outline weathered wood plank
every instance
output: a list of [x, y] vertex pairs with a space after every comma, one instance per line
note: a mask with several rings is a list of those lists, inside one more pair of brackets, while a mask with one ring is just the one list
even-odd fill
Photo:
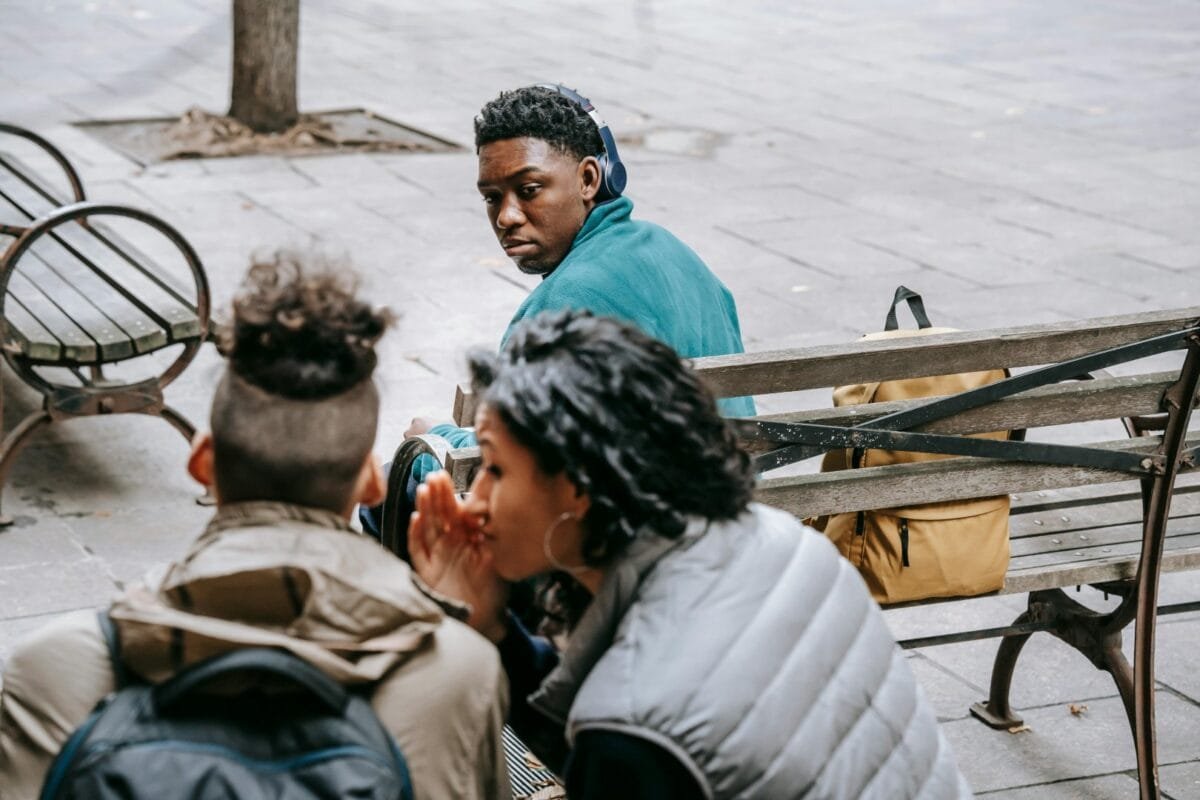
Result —
[[35, 359], [49, 361], [59, 361], [62, 357], [62, 345], [28, 310], [16, 295], [10, 291], [4, 310], [4, 321], [7, 325], [8, 345], [17, 347], [17, 351]]
[[[1080, 498], [1078, 506], [1051, 511], [1026, 514], [1021, 512], [1020, 507], [1014, 507], [1010, 520], [1011, 535], [1015, 545], [1018, 540], [1043, 536], [1065, 536], [1113, 525], [1142, 523], [1142, 510], [1140, 497], [1116, 502], [1108, 501], [1103, 495], [1090, 498]], [[1200, 514], [1200, 492], [1189, 491], [1177, 486], [1173, 496], [1171, 514], [1173, 518]], [[1110, 484], [1106, 488], [1136, 490], [1136, 485]]]
[[[921, 426], [917, 430], [938, 433], [974, 433], [1006, 429], [1033, 428], [1093, 420], [1110, 419], [1154, 413], [1159, 410], [1162, 393], [1178, 378], [1174, 371], [1128, 377], [1107, 377], [1083, 382], [1073, 381], [1042, 387], [978, 408]], [[817, 409], [762, 415], [759, 419], [769, 421], [853, 426], [884, 415], [916, 407], [938, 398], [924, 398], [833, 408]]]
[[[1115, 471], [961, 458], [952, 458], [930, 462], [873, 467], [849, 471], [761, 480], [756, 491], [756, 498], [764, 503], [781, 508], [801, 517], [816, 516], [842, 512], [905, 506], [940, 501], [992, 496], [1001, 493], [1025, 492], [1125, 480], [1129, 476]], [[1149, 452], [1156, 446], [1153, 439], [1127, 439], [1090, 445], [1120, 451]], [[1200, 444], [1200, 433], [1188, 441]]]
[[473, 427], [478, 404], [477, 399], [468, 384], [457, 384], [452, 417], [456, 425], [463, 427]]
[[861, 341], [850, 344], [770, 351], [696, 359], [693, 366], [719, 397], [755, 395], [852, 384], [862, 382], [1054, 363], [1188, 327], [1200, 319], [1200, 306], [1178, 309], [1057, 323], [884, 340]]
[[[1074, 562], [1025, 570], [1009, 570], [1001, 594], [1021, 593], [1043, 589], [1065, 587], [1119, 580], [1132, 580], [1136, 575], [1138, 556], [1136, 552], [1131, 555], [1116, 555], [1094, 561]], [[1191, 570], [1200, 567], [1200, 535], [1167, 537], [1162, 563], [1162, 571], [1167, 572]]]
[[[768, 394], [875, 381], [1002, 368], [1013, 368], [1058, 362], [1184, 328], [1200, 320], [1200, 306], [1159, 312], [1116, 316], [1047, 325], [960, 332], [901, 339], [861, 341], [849, 344], [769, 351], [694, 359], [691, 365], [718, 397]], [[457, 425], [471, 426], [478, 403], [468, 386], [458, 386], [453, 413]], [[846, 412], [854, 419], [856, 414], [878, 414], [864, 406], [860, 412]], [[973, 412], [981, 421], [992, 413], [982, 409]], [[766, 416], [787, 421], [787, 415]], [[871, 417], [859, 416], [860, 422]]]
[[[51, 240], [38, 240], [15, 265], [14, 274], [23, 275], [45, 295], [48, 299], [95, 343], [98, 349], [97, 359], [107, 361], [127, 358], [138, 352], [128, 329], [112, 319], [118, 315], [115, 311], [106, 314], [97, 299], [108, 297], [105, 288], [96, 281], [80, 275], [70, 256], [62, 253]], [[165, 343], [165, 334], [158, 330], [160, 340]], [[57, 333], [55, 326], [46, 324], [53, 330]], [[131, 314], [136, 310], [126, 307]]]
[[470, 481], [476, 468], [480, 462], [480, 451], [478, 447], [452, 449], [447, 456], [446, 468], [450, 475], [456, 491], [461, 492], [466, 491], [469, 487]]
[[[1013, 539], [1011, 543], [1011, 555], [1014, 567], [1031, 568], [1076, 560], [1087, 557], [1103, 557], [1109, 554], [1124, 552], [1114, 549], [1129, 544], [1140, 546], [1143, 527], [1140, 519], [1125, 523], [1063, 533]], [[1168, 536], [1200, 532], [1200, 515], [1171, 516], [1168, 528]]]
[[37, 286], [32, 283], [22, 269], [18, 268], [10, 278], [9, 287], [9, 298], [17, 300], [26, 311], [35, 318], [40, 328], [47, 333], [45, 338], [33, 338], [39, 336], [38, 327], [27, 327], [22, 330], [22, 336], [12, 343], [21, 345], [21, 337], [27, 341], [21, 352], [28, 357], [56, 363], [61, 360], [90, 363], [98, 359], [99, 351], [95, 342]]

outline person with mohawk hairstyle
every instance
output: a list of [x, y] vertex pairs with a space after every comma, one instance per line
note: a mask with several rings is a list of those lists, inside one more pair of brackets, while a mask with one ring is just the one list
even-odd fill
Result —
[[[196, 662], [242, 647], [277, 647], [298, 656], [338, 682], [363, 691], [406, 759], [417, 798], [497, 798], [510, 793], [500, 735], [507, 708], [507, 685], [494, 646], [457, 619], [466, 609], [434, 594], [417, 579], [406, 564], [348, 526], [355, 504], [379, 502], [385, 490], [373, 451], [380, 401], [372, 376], [377, 361], [375, 347], [392, 316], [360, 301], [346, 272], [287, 251], [253, 266], [233, 304], [233, 319], [221, 338], [227, 365], [213, 399], [210, 433], [197, 434], [188, 464], [189, 474], [213, 490], [218, 510], [204, 531], [158, 581], [128, 589], [107, 612], [119, 636], [121, 666], [135, 677], [157, 684]], [[0, 701], [0, 797], [11, 800], [35, 797], [57, 752], [98, 702], [116, 689], [115, 670], [96, 611], [83, 611], [59, 618], [20, 643], [6, 664]]]

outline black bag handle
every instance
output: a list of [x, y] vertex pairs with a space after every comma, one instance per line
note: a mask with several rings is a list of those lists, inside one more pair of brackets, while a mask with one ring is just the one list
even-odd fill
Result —
[[902, 285], [897, 288], [885, 321], [884, 331], [890, 331], [898, 329], [898, 324], [896, 308], [901, 302], [907, 300], [909, 308], [920, 329], [924, 329], [932, 327], [931, 323], [926, 313], [921, 296]]
[[261, 672], [284, 678], [317, 700], [334, 714], [342, 714], [348, 702], [348, 695], [345, 689], [316, 668], [298, 657], [280, 650], [265, 648], [243, 648], [213, 657], [194, 665], [153, 689], [153, 701], [157, 711], [163, 713], [190, 696], [203, 685], [216, 678], [236, 672], [250, 671]]

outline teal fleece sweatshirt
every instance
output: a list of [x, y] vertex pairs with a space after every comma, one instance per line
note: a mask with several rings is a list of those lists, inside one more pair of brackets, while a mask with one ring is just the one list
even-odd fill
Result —
[[[576, 237], [568, 254], [519, 307], [502, 339], [502, 346], [518, 323], [541, 312], [574, 308], [624, 320], [665, 343], [685, 358], [742, 353], [743, 349], [737, 312], [732, 294], [693, 251], [661, 226], [631, 218], [633, 202], [621, 197], [594, 207]], [[452, 425], [437, 425], [430, 432], [446, 439], [454, 448], [475, 446], [474, 433]], [[718, 400], [721, 413], [730, 417], [755, 416], [755, 407], [750, 396]], [[423, 457], [414, 464], [414, 476], [420, 481], [438, 466], [432, 457]]]
[[[516, 324], [541, 312], [573, 308], [625, 320], [670, 346], [684, 358], [743, 353], [738, 315], [731, 293], [692, 250], [659, 225], [631, 219], [632, 201], [624, 197], [596, 206], [577, 235], [568, 254], [518, 308], [503, 338], [505, 342]], [[754, 416], [754, 407], [749, 398], [722, 400], [722, 411], [728, 416]]]

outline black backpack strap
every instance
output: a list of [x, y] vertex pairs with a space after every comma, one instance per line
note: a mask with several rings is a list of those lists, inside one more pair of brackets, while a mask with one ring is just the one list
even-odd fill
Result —
[[907, 301], [911, 312], [920, 329], [924, 329], [932, 327], [931, 323], [926, 313], [921, 296], [901, 284], [897, 289], [885, 320], [885, 331], [897, 330], [898, 326], [896, 307], [903, 301]]
[[105, 640], [108, 651], [116, 685], [118, 690], [134, 682], [121, 657], [121, 645], [119, 633], [107, 610], [97, 611], [97, 617], [102, 634]]

